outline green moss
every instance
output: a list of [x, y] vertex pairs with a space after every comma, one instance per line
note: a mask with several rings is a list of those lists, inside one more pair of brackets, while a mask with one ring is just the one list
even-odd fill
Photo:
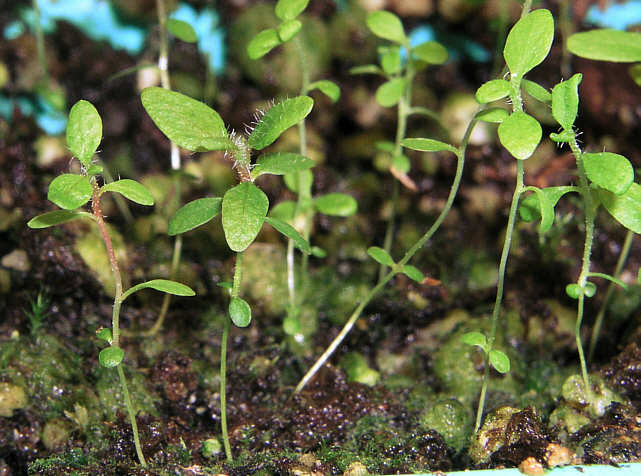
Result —
[[45, 475], [70, 474], [90, 474], [86, 471], [77, 472], [74, 470], [79, 470], [95, 463], [95, 457], [89, 453], [85, 453], [81, 448], [71, 448], [68, 452], [60, 454], [53, 455], [48, 458], [37, 459], [29, 465], [28, 473], [35, 475]]
[[[122, 394], [122, 389], [118, 378], [117, 373], [114, 369], [108, 369], [100, 366], [96, 366], [95, 371], [96, 382], [95, 387], [105, 418], [112, 421], [115, 419], [117, 411], [122, 409], [124, 398]], [[156, 404], [159, 398], [148, 391], [143, 375], [125, 366], [125, 371], [127, 378], [129, 392], [132, 396], [135, 413], [141, 412], [157, 416]]]
[[421, 417], [420, 422], [426, 429], [433, 429], [443, 436], [447, 444], [459, 451], [467, 447], [470, 436], [473, 430], [473, 417], [469, 408], [461, 404], [458, 400], [452, 399], [445, 399], [437, 402], [426, 410]]
[[20, 386], [7, 383], [0, 383], [0, 417], [9, 417], [13, 416], [13, 411], [26, 407], [28, 400], [25, 390]]

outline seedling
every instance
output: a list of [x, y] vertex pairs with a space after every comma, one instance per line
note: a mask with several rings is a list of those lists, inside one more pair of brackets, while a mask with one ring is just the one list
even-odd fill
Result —
[[486, 336], [479, 332], [471, 332], [464, 334], [461, 338], [461, 342], [470, 345], [479, 347], [484, 353], [489, 364], [493, 367], [500, 373], [504, 374], [510, 372], [510, 361], [508, 356], [503, 352], [499, 350], [490, 348]]
[[221, 213], [223, 230], [229, 248], [236, 253], [235, 269], [232, 283], [223, 283], [223, 287], [230, 288], [229, 319], [225, 319], [221, 343], [221, 378], [220, 385], [222, 437], [227, 460], [233, 460], [227, 429], [226, 408], [226, 365], [227, 341], [231, 322], [240, 327], [247, 327], [251, 321], [251, 306], [239, 296], [242, 279], [243, 252], [254, 242], [264, 223], [267, 223], [293, 242], [303, 253], [310, 254], [312, 250], [308, 242], [288, 223], [268, 215], [269, 203], [268, 197], [253, 181], [262, 174], [283, 175], [307, 170], [315, 164], [312, 160], [300, 154], [288, 153], [263, 153], [253, 164], [251, 157], [252, 150], [260, 151], [271, 145], [284, 131], [297, 124], [308, 115], [313, 106], [313, 100], [305, 95], [278, 102], [264, 114], [247, 137], [233, 133], [228, 133], [223, 121], [217, 112], [200, 102], [181, 94], [160, 88], [148, 88], [141, 94], [141, 100], [148, 114], [163, 133], [180, 147], [197, 152], [212, 150], [224, 151], [233, 159], [240, 183], [227, 191], [223, 197], [208, 197], [195, 200], [180, 208], [170, 221], [168, 231], [171, 236], [182, 234], [206, 223]]
[[50, 300], [44, 292], [39, 292], [35, 299], [30, 299], [30, 310], [25, 311], [30, 323], [30, 332], [33, 337], [38, 335], [44, 320], [47, 316], [50, 304]]
[[[100, 206], [101, 197], [108, 192], [115, 192], [136, 203], [149, 206], [153, 205], [154, 199], [150, 193], [142, 184], [130, 179], [123, 179], [100, 186], [99, 179], [102, 167], [94, 163], [92, 159], [101, 141], [102, 133], [102, 121], [99, 114], [93, 105], [87, 101], [81, 99], [70, 110], [66, 136], [68, 147], [81, 164], [81, 173], [65, 173], [55, 178], [49, 185], [48, 199], [62, 209], [36, 216], [27, 223], [30, 228], [39, 229], [62, 224], [75, 219], [88, 218], [94, 220], [104, 242], [115, 281], [115, 290], [111, 329], [102, 328], [97, 331], [97, 337], [109, 345], [99, 352], [99, 363], [106, 368], [116, 368], [118, 373], [133, 433], [137, 455], [142, 467], [147, 465], [141, 448], [134, 408], [129, 394], [125, 375], [121, 364], [125, 354], [120, 345], [120, 307], [127, 297], [140, 290], [149, 288], [180, 296], [194, 296], [194, 291], [186, 285], [174, 281], [159, 279], [144, 282], [136, 285], [123, 292], [122, 278], [112, 242]], [[91, 201], [91, 213], [82, 208]]]

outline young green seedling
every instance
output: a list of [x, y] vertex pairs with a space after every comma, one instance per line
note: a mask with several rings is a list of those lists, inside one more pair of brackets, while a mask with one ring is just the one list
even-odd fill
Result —
[[282, 175], [310, 169], [315, 164], [312, 160], [299, 154], [289, 153], [264, 153], [252, 164], [251, 155], [252, 150], [263, 150], [273, 143], [284, 131], [297, 124], [308, 115], [313, 106], [313, 100], [306, 96], [291, 98], [276, 104], [267, 111], [247, 137], [227, 132], [223, 121], [217, 112], [200, 102], [181, 94], [160, 88], [148, 88], [141, 94], [141, 100], [148, 114], [163, 133], [179, 146], [192, 151], [223, 150], [233, 159], [241, 183], [226, 191], [223, 197], [210, 197], [197, 199], [180, 208], [170, 221], [168, 231], [170, 235], [178, 235], [205, 224], [221, 213], [223, 230], [229, 248], [236, 253], [236, 259], [233, 283], [224, 283], [223, 287], [231, 288], [228, 310], [229, 319], [225, 319], [221, 343], [221, 423], [223, 440], [227, 461], [233, 460], [227, 429], [226, 408], [226, 357], [227, 341], [231, 322], [240, 327], [247, 327], [251, 321], [251, 309], [248, 303], [239, 296], [242, 279], [242, 266], [243, 252], [254, 242], [264, 223], [268, 224], [293, 242], [303, 253], [310, 254], [312, 250], [308, 242], [289, 224], [276, 218], [267, 216], [269, 207], [268, 197], [253, 181], [262, 174]]
[[[66, 136], [68, 147], [81, 164], [81, 173], [66, 173], [55, 178], [49, 185], [48, 199], [62, 209], [39, 215], [30, 220], [27, 225], [31, 228], [38, 229], [57, 225], [80, 218], [89, 218], [95, 221], [105, 246], [115, 282], [115, 288], [111, 329], [101, 328], [97, 333], [98, 338], [107, 342], [108, 346], [99, 352], [99, 363], [106, 368], [116, 368], [120, 381], [125, 402], [133, 432], [137, 455], [142, 467], [147, 465], [141, 448], [134, 408], [129, 394], [125, 375], [121, 364], [124, 357], [124, 351], [120, 346], [120, 307], [127, 297], [140, 290], [149, 288], [180, 296], [191, 296], [195, 294], [191, 288], [175, 281], [156, 279], [138, 284], [123, 292], [122, 278], [112, 242], [100, 206], [101, 197], [108, 192], [115, 192], [136, 203], [151, 206], [154, 202], [152, 195], [142, 184], [130, 179], [124, 179], [99, 186], [99, 175], [102, 171], [102, 167], [93, 163], [92, 158], [102, 139], [102, 122], [99, 114], [93, 105], [87, 101], [80, 100], [70, 110]], [[81, 209], [91, 201], [91, 213]]]

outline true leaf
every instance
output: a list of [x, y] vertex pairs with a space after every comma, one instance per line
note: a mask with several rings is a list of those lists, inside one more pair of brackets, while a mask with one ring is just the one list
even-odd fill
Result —
[[218, 113], [205, 104], [180, 93], [157, 87], [151, 87], [143, 90], [141, 97], [142, 104], [151, 118], [157, 126], [168, 138], [179, 146], [191, 151], [205, 151], [212, 150], [204, 145], [205, 141], [220, 137], [226, 137], [227, 133], [224, 123]]
[[551, 204], [543, 190], [533, 186], [529, 186], [524, 189], [526, 191], [534, 191], [537, 198], [538, 213], [541, 215], [540, 231], [544, 233], [548, 231], [552, 227], [554, 220], [554, 205]]
[[327, 80], [320, 80], [312, 83], [308, 86], [308, 91], [313, 91], [311, 90], [317, 89], [327, 96], [333, 103], [337, 102], [340, 97], [341, 92], [339, 86], [335, 83], [331, 81]]
[[394, 78], [380, 85], [377, 90], [375, 96], [378, 103], [384, 107], [391, 107], [397, 104], [405, 92], [406, 84], [405, 78]]
[[568, 38], [567, 47], [570, 52], [580, 57], [597, 60], [616, 62], [637, 62], [641, 61], [641, 33], [621, 31], [612, 29], [599, 29], [573, 34]]
[[[519, 205], [519, 213], [521, 218], [526, 222], [530, 222], [541, 217], [541, 208], [539, 202], [538, 194], [532, 194], [524, 198]], [[556, 187], [548, 187], [540, 190], [545, 196], [550, 207], [554, 208], [562, 196], [570, 192], [576, 191], [576, 188], [572, 186], [560, 186]]]
[[521, 85], [525, 92], [534, 98], [541, 102], [548, 104], [552, 101], [552, 97], [551, 93], [537, 83], [526, 79], [522, 79]]
[[598, 196], [601, 202], [611, 215], [622, 225], [628, 229], [638, 234], [641, 234], [641, 185], [633, 182], [624, 194], [618, 195], [603, 189], [598, 189]]
[[[382, 53], [380, 62], [384, 72], [391, 75], [401, 72], [401, 62], [400, 47], [396, 46], [386, 47], [382, 48]], [[381, 51], [381, 48], [378, 50]]]
[[376, 65], [371, 64], [369, 65], [363, 65], [350, 68], [349, 71], [350, 74], [372, 74], [385, 75], [381, 68]]
[[279, 220], [290, 223], [293, 221], [296, 208], [296, 202], [290, 200], [286, 200], [279, 203], [271, 208], [269, 215], [270, 216]]
[[201, 140], [200, 149], [208, 151], [221, 151], [219, 150], [231, 151], [238, 148], [237, 146], [229, 137], [217, 136], [215, 137], [206, 137]]
[[248, 141], [250, 147], [257, 150], [261, 150], [270, 145], [286, 130], [303, 120], [310, 112], [314, 103], [310, 97], [306, 96], [300, 96], [285, 100], [275, 105], [269, 109], [258, 123], [250, 135]]
[[498, 100], [508, 96], [511, 90], [511, 86], [508, 81], [501, 79], [495, 79], [485, 83], [476, 91], [475, 96], [476, 99], [479, 103], [484, 104]]
[[275, 13], [278, 18], [285, 21], [290, 20], [295, 18], [304, 11], [308, 4], [310, 0], [278, 0], [275, 9]]
[[27, 226], [33, 229], [38, 229], [45, 228], [61, 224], [73, 220], [84, 217], [93, 218], [93, 217], [90, 213], [74, 210], [56, 210], [39, 215], [38, 215], [30, 220], [27, 224]]
[[282, 42], [277, 31], [273, 27], [260, 32], [253, 38], [252, 38], [247, 47], [247, 52], [250, 59], [255, 60], [260, 58], [267, 54], [274, 48], [280, 45]]
[[448, 151], [456, 154], [458, 153], [458, 149], [451, 145], [440, 141], [426, 138], [408, 138], [402, 140], [401, 143], [402, 146], [410, 149], [420, 151], [431, 152]]
[[299, 172], [285, 174], [284, 178], [285, 184], [291, 191], [299, 194], [303, 191], [311, 191], [313, 180], [313, 175], [311, 170], [307, 169]]
[[411, 265], [404, 265], [401, 272], [411, 279], [419, 283], [422, 283], [425, 277], [423, 273], [417, 268]]
[[264, 174], [283, 175], [311, 168], [315, 165], [315, 161], [297, 153], [277, 152], [275, 153], [265, 154], [260, 157], [251, 172], [252, 179]]
[[218, 197], [206, 197], [189, 202], [178, 210], [169, 222], [168, 229], [168, 235], [173, 236], [179, 234], [184, 233], [208, 222], [221, 212], [222, 199]]
[[277, 28], [278, 38], [283, 42], [287, 42], [293, 38], [298, 34], [302, 27], [302, 24], [299, 20], [293, 19], [282, 22]]
[[313, 246], [311, 249], [311, 254], [316, 257], [319, 258], [324, 258], [327, 256], [327, 252], [323, 249], [317, 246]]
[[244, 300], [240, 298], [236, 297], [232, 297], [230, 301], [228, 309], [230, 318], [235, 325], [239, 327], [246, 327], [250, 324], [251, 320], [251, 309], [248, 303]]
[[181, 283], [170, 280], [162, 279], [155, 279], [141, 283], [130, 288], [122, 294], [120, 301], [121, 302], [134, 293], [143, 289], [153, 289], [170, 294], [180, 296], [194, 296], [195, 292], [188, 286]]
[[222, 205], [222, 224], [227, 243], [232, 251], [242, 252], [254, 241], [262, 226], [268, 210], [269, 202], [267, 196], [251, 182], [244, 182], [229, 190], [224, 194]]
[[116, 192], [121, 194], [128, 199], [138, 204], [150, 206], [154, 204], [154, 199], [152, 195], [146, 187], [135, 180], [127, 179], [122, 179], [107, 184], [100, 188], [101, 193], [108, 192]]
[[629, 160], [625, 157], [618, 154], [607, 152], [602, 152], [598, 153], [586, 153], [582, 154], [582, 158], [586, 174], [590, 181], [599, 186], [617, 195], [620, 195], [626, 192], [634, 180], [634, 170]]
[[412, 48], [412, 53], [420, 60], [426, 63], [437, 65], [445, 63], [448, 58], [448, 53], [446, 48], [440, 43], [433, 41], [429, 41]]
[[569, 79], [558, 84], [553, 88], [552, 95], [552, 113], [557, 122], [566, 130], [571, 130], [577, 117], [579, 101], [578, 88], [582, 78], [581, 74], [577, 73]]
[[167, 28], [170, 33], [174, 36], [185, 42], [191, 43], [195, 43], [198, 39], [197, 35], [192, 26], [187, 22], [172, 18], [167, 20]]
[[72, 153], [78, 158], [85, 168], [89, 168], [91, 164], [91, 158], [96, 151], [102, 139], [102, 122], [99, 114], [95, 107], [89, 102], [85, 100], [80, 100], [74, 104], [70, 111], [66, 132], [66, 138], [67, 144]]
[[489, 354], [489, 361], [492, 366], [500, 373], [504, 374], [510, 371], [510, 361], [506, 354], [500, 350], [492, 349]]
[[475, 332], [469, 332], [462, 335], [460, 341], [466, 344], [480, 347], [485, 350], [487, 343], [486, 336], [479, 332], [473, 331]]
[[552, 44], [554, 33], [554, 20], [549, 10], [539, 9], [533, 11], [518, 21], [509, 32], [504, 49], [504, 57], [511, 74], [515, 76], [522, 76], [542, 62], [547, 55]]
[[62, 174], [54, 179], [49, 185], [48, 194], [48, 199], [60, 207], [67, 210], [73, 210], [83, 205], [88, 202], [92, 195], [93, 190], [88, 178], [82, 175], [72, 174]]
[[282, 234], [287, 237], [293, 240], [294, 244], [302, 251], [307, 254], [311, 254], [311, 249], [310, 245], [292, 226], [285, 222], [272, 217], [266, 217], [264, 221], [273, 227]]
[[372, 12], [367, 16], [366, 23], [368, 28], [378, 37], [403, 45], [407, 43], [407, 40], [401, 20], [394, 14], [387, 11], [380, 10]]
[[376, 246], [372, 246], [367, 249], [367, 254], [380, 264], [391, 267], [395, 265], [394, 261], [387, 251], [382, 248]]
[[499, 124], [505, 120], [509, 115], [508, 111], [502, 108], [498, 107], [492, 107], [479, 112], [476, 116], [478, 120], [485, 121], [483, 122], [497, 123]]
[[353, 215], [357, 210], [357, 202], [352, 196], [340, 193], [332, 193], [319, 197], [314, 200], [314, 204], [317, 210], [321, 213], [332, 216], [340, 216], [345, 217]]
[[102, 366], [106, 368], [112, 368], [118, 366], [122, 361], [124, 357], [124, 352], [121, 348], [113, 346], [104, 348], [100, 351], [99, 356], [99, 361]]
[[498, 134], [501, 144], [516, 158], [520, 160], [528, 159], [533, 153], [541, 140], [542, 130], [538, 121], [531, 116], [521, 111], [516, 111], [504, 120], [498, 127]]

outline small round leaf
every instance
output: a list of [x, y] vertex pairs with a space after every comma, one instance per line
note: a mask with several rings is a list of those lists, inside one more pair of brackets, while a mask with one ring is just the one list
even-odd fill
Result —
[[624, 194], [618, 195], [603, 189], [598, 189], [598, 198], [610, 214], [622, 225], [628, 229], [638, 234], [641, 234], [641, 185], [633, 182]]
[[405, 79], [398, 77], [390, 80], [384, 83], [377, 89], [375, 97], [379, 104], [384, 107], [389, 107], [396, 106], [405, 92], [406, 84]]
[[120, 347], [111, 346], [101, 350], [99, 354], [99, 361], [102, 366], [106, 368], [112, 368], [118, 366], [122, 361], [124, 357], [124, 352]]
[[554, 20], [549, 10], [539, 9], [533, 11], [518, 21], [509, 32], [504, 49], [504, 57], [511, 74], [515, 76], [522, 76], [542, 62], [548, 54], [553, 41], [554, 31]]
[[485, 350], [486, 344], [487, 346], [487, 341], [486, 336], [479, 332], [469, 332], [462, 335], [460, 341], [463, 343], [470, 345], [477, 346]]
[[96, 151], [102, 139], [102, 122], [99, 114], [95, 107], [89, 102], [85, 100], [79, 100], [71, 109], [69, 115], [66, 132], [66, 140], [70, 150], [80, 161], [86, 169], [91, 165], [91, 158]]
[[229, 315], [233, 323], [238, 327], [246, 327], [250, 324], [251, 320], [251, 309], [248, 303], [242, 299], [237, 297], [233, 297], [230, 302], [228, 307]]
[[192, 201], [180, 208], [172, 218], [169, 223], [168, 230], [168, 234], [172, 236], [189, 231], [208, 222], [221, 212], [222, 199], [218, 197], [207, 197]]
[[197, 35], [192, 26], [187, 22], [172, 18], [167, 20], [167, 28], [170, 33], [177, 38], [185, 42], [191, 43], [195, 43], [198, 39]]
[[582, 293], [583, 292], [581, 286], [575, 283], [572, 283], [567, 285], [565, 289], [566, 293], [569, 297], [577, 300]]
[[407, 43], [407, 40], [401, 20], [394, 14], [388, 11], [378, 10], [370, 13], [367, 18], [366, 21], [368, 28], [378, 37], [403, 45]]
[[49, 186], [48, 195], [48, 199], [60, 207], [67, 210], [73, 210], [83, 205], [88, 202], [92, 195], [93, 190], [88, 178], [82, 175], [72, 174], [62, 174], [54, 179]]
[[224, 194], [222, 205], [222, 224], [225, 237], [230, 249], [237, 252], [243, 251], [254, 241], [262, 226], [268, 210], [269, 202], [264, 192], [251, 182], [244, 182], [229, 190]]
[[331, 193], [326, 195], [319, 197], [314, 200], [314, 204], [317, 210], [321, 213], [332, 216], [340, 216], [345, 217], [353, 215], [357, 210], [358, 205], [355, 199], [349, 195], [340, 193]]
[[154, 199], [151, 193], [145, 186], [134, 180], [128, 179], [122, 179], [106, 184], [101, 188], [101, 192], [116, 192], [121, 194], [126, 198], [138, 204], [150, 206], [154, 204]]
[[340, 97], [341, 92], [339, 86], [335, 83], [331, 81], [327, 80], [320, 80], [310, 84], [308, 90], [311, 91], [315, 89], [319, 90], [328, 97], [329, 97], [332, 102], [337, 102]]
[[445, 63], [448, 58], [448, 53], [446, 48], [440, 43], [433, 41], [429, 41], [412, 48], [412, 53], [420, 60], [428, 64], [439, 65]]
[[284, 21], [290, 20], [295, 18], [304, 11], [308, 4], [310, 0], [278, 0], [275, 9], [275, 13], [278, 18]]
[[476, 91], [475, 96], [476, 99], [479, 103], [484, 104], [498, 100], [508, 96], [511, 90], [511, 86], [509, 82], [503, 79], [495, 79], [485, 83]]
[[250, 59], [255, 60], [260, 58], [267, 54], [274, 48], [278, 46], [282, 43], [278, 33], [275, 29], [269, 28], [258, 33], [249, 43], [247, 47], [247, 52]]
[[494, 349], [489, 352], [489, 360], [491, 365], [500, 373], [504, 374], [510, 371], [510, 361], [507, 355], [503, 352], [499, 350]]
[[411, 265], [404, 265], [401, 272], [411, 279], [418, 283], [422, 283], [425, 277], [423, 273], [417, 268]]
[[373, 246], [367, 249], [367, 254], [380, 264], [391, 267], [395, 265], [395, 263], [393, 259], [387, 251], [382, 248], [375, 246]]
[[293, 19], [285, 21], [278, 26], [277, 31], [279, 39], [283, 42], [287, 42], [293, 38], [298, 34], [302, 27], [302, 24], [299, 20]]
[[520, 160], [528, 159], [533, 153], [541, 140], [542, 130], [538, 121], [531, 116], [521, 111], [517, 111], [512, 114], [501, 123], [498, 128], [498, 134], [501, 144], [516, 158]]
[[582, 154], [582, 158], [587, 176], [593, 183], [617, 195], [621, 195], [627, 191], [634, 179], [634, 170], [629, 160], [625, 157], [618, 154], [605, 152], [599, 153], [586, 153]]

